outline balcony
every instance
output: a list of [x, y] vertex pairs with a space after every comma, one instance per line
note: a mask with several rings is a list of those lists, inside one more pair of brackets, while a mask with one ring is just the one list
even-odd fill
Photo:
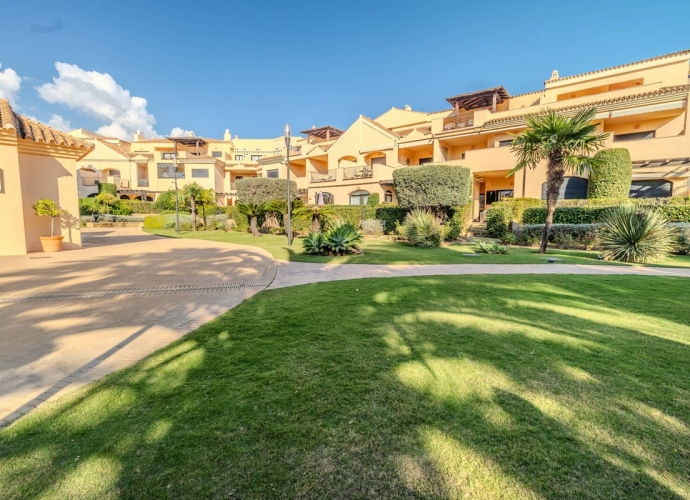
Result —
[[149, 187], [149, 180], [147, 179], [139, 179], [138, 182], [138, 187]]
[[343, 180], [349, 180], [367, 178], [373, 178], [373, 166], [365, 165], [367, 166], [361, 166], [349, 167], [343, 168]]
[[130, 187], [130, 180], [128, 179], [118, 179], [116, 183], [117, 187], [120, 188], [125, 189], [129, 189]]
[[311, 172], [311, 183], [326, 182], [335, 181], [337, 178], [337, 169], [332, 169], [325, 173], [315, 172]]
[[99, 179], [95, 178], [84, 178], [83, 176], [82, 181], [82, 185], [85, 186], [96, 186], [100, 183]]
[[454, 114], [444, 120], [443, 131], [466, 128], [474, 126], [474, 113], [466, 113], [462, 114], [457, 114], [457, 122]]

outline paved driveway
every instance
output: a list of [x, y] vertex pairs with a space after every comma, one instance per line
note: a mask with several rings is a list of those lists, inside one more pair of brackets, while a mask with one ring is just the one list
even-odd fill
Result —
[[136, 361], [224, 312], [265, 287], [273, 280], [276, 270], [275, 261], [270, 254], [258, 248], [197, 240], [164, 238], [148, 235], [138, 228], [109, 230], [83, 230], [84, 249], [53, 254], [36, 253], [28, 256], [0, 258], [0, 426], [27, 412], [43, 401], [101, 377]]

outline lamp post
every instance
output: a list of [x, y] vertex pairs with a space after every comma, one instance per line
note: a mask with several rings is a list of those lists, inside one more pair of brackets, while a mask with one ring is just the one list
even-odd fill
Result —
[[179, 211], [179, 199], [177, 179], [177, 151], [178, 153], [177, 141], [174, 141], [173, 173], [174, 175], [175, 193], [176, 219], [176, 231], [179, 235], [180, 232]]
[[290, 184], [290, 143], [291, 137], [289, 124], [285, 125], [284, 133], [286, 148], [287, 181], [287, 220], [285, 223], [286, 230], [288, 243], [288, 247], [290, 247], [292, 242], [291, 223], [291, 207]]

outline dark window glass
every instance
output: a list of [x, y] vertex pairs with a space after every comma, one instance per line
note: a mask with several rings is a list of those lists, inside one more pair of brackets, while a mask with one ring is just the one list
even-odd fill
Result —
[[209, 178], [209, 170], [207, 169], [193, 169], [195, 168], [191, 169], [191, 174], [192, 178]]
[[210, 154], [212, 154], [212, 158], [213, 157], [219, 158], [222, 157], [222, 152], [220, 151], [214, 151]]
[[393, 195], [392, 191], [388, 190], [387, 189], [384, 193], [384, 202], [388, 203], [392, 203], [393, 201]]
[[370, 165], [380, 164], [385, 165], [386, 163], [386, 156], [382, 157], [371, 158], [370, 163]]
[[[558, 199], [583, 199], [587, 198], [588, 179], [579, 177], [565, 177], [559, 193]], [[542, 199], [545, 200], [546, 196], [547, 183], [542, 183]]]
[[513, 198], [513, 190], [496, 190], [494, 191], [487, 191], [485, 195], [485, 204], [489, 205], [495, 202], [499, 201], [504, 198]]
[[333, 194], [326, 192], [322, 192], [321, 194], [323, 199], [323, 203], [327, 205], [332, 204], [334, 204], [334, 198]]
[[498, 146], [500, 147], [504, 147], [512, 145], [513, 141], [513, 139], [509, 139], [507, 140], [502, 140], [498, 142]]
[[655, 138], [655, 131], [647, 131], [645, 132], [641, 132], [621, 134], [614, 134], [613, 141], [616, 142], [648, 139]]
[[278, 169], [275, 169], [271, 170], [267, 170], [266, 173], [266, 177], [269, 178], [279, 178], [279, 171]]
[[[158, 178], [175, 178], [174, 171], [174, 164], [168, 164], [158, 163], [157, 166]], [[184, 167], [179, 165], [177, 168], [177, 178], [185, 178]]]
[[637, 180], [632, 182], [629, 196], [632, 198], [655, 198], [672, 197], [672, 182], [665, 180]]
[[420, 165], [429, 164], [433, 162], [433, 158], [420, 158], [419, 163]]

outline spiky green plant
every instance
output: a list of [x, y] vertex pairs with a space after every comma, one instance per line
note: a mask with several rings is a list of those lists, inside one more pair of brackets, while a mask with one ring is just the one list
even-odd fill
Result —
[[325, 239], [323, 233], [316, 231], [315, 232], [311, 232], [308, 236], [304, 238], [302, 244], [304, 249], [307, 254], [316, 254], [316, 255], [324, 253], [324, 247]]
[[508, 254], [508, 249], [506, 246], [496, 243], [478, 242], [475, 248], [476, 252], [480, 253], [493, 254]]
[[412, 210], [406, 217], [404, 223], [402, 231], [405, 237], [411, 245], [423, 248], [428, 248], [439, 247], [442, 239], [440, 226], [435, 217], [430, 211], [417, 208]]
[[603, 248], [603, 256], [605, 260], [611, 260], [636, 263], [648, 263], [657, 262], [667, 257], [674, 249], [675, 237], [674, 230], [660, 213], [652, 207], [637, 206], [627, 203], [605, 212], [601, 217], [597, 230], [597, 235]]
[[329, 228], [324, 235], [324, 245], [327, 251], [333, 254], [338, 255], [352, 253], [359, 251], [362, 238], [361, 234], [352, 224], [346, 223], [341, 223]]
[[261, 232], [259, 234], [257, 221], [258, 217], [262, 215], [266, 212], [266, 208], [265, 204], [237, 202], [237, 208], [239, 212], [247, 216], [250, 220], [250, 226], [253, 236], [261, 236]]

